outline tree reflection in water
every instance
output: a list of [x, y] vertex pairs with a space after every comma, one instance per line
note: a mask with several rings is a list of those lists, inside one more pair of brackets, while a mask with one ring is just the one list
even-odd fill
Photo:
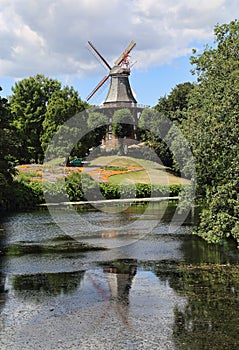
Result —
[[239, 349], [239, 279], [238, 250], [233, 246], [233, 242], [229, 243], [230, 247], [211, 245], [207, 244], [200, 239], [196, 239], [182, 242], [181, 248], [184, 253], [185, 262], [175, 262], [171, 261], [154, 263], [153, 269], [156, 275], [162, 280], [168, 281], [171, 288], [180, 295], [187, 298], [187, 302], [185, 306], [181, 307], [175, 306], [174, 311], [174, 317], [173, 336], [177, 350], [189, 349], [196, 350], [202, 350], [206, 349], [215, 350], [234, 350]]
[[75, 271], [71, 272], [66, 272], [44, 273], [17, 275], [13, 276], [13, 285], [15, 292], [18, 297], [25, 297], [25, 293], [34, 292], [34, 295], [39, 294], [47, 296], [48, 295], [56, 296], [58, 295], [71, 293], [75, 291], [83, 278], [84, 274], [84, 271]]
[[239, 348], [239, 301], [238, 297], [239, 289], [239, 273], [238, 266], [214, 266], [207, 265], [196, 267], [181, 267], [174, 279], [170, 281], [171, 286], [180, 294], [187, 297], [188, 301], [186, 306], [182, 309], [176, 307], [174, 311], [175, 316], [174, 333], [174, 337], [178, 349], [192, 349], [196, 350], [203, 349], [226, 349], [235, 350]]

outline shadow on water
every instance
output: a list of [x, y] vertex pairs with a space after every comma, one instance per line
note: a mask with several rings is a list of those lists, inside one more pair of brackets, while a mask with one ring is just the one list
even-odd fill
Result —
[[225, 241], [221, 244], [210, 244], [206, 242], [201, 238], [195, 235], [189, 235], [182, 238], [181, 243], [180, 249], [183, 255], [184, 261], [185, 263], [190, 264], [239, 264], [239, 251], [236, 244], [235, 240], [231, 240]]

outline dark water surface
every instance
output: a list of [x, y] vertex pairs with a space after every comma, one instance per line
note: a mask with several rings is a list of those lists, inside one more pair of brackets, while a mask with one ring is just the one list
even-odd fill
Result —
[[[222, 245], [209, 245], [191, 233], [197, 213], [189, 216], [183, 225], [176, 227], [172, 223], [172, 217], [175, 209], [173, 204], [166, 209], [159, 205], [150, 205], [146, 213], [144, 207], [131, 207], [124, 211], [109, 212], [108, 210], [80, 212], [74, 215], [66, 210], [55, 210], [53, 216], [46, 210], [8, 215], [1, 219], [0, 224], [1, 250], [10, 252], [0, 256], [0, 349], [100, 349], [105, 350], [118, 349], [196, 349], [239, 350], [239, 252], [234, 242], [226, 242]], [[64, 249], [66, 244], [69, 248], [72, 242], [80, 242], [108, 248], [104, 250], [82, 251], [75, 249]], [[11, 249], [20, 245], [24, 250]], [[61, 242], [60, 249], [56, 242]], [[52, 249], [47, 250], [49, 243]]]

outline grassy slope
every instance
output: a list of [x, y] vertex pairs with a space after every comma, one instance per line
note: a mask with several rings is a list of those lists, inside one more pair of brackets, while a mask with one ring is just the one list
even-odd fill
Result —
[[128, 173], [118, 175], [114, 175], [109, 178], [109, 181], [114, 184], [123, 183], [133, 183], [156, 184], [184, 184], [191, 183], [187, 180], [179, 177], [167, 172], [167, 168], [157, 163], [152, 161], [123, 156], [101, 156], [92, 161], [91, 160], [91, 165], [104, 166], [113, 166], [122, 167], [135, 168], [136, 171], [132, 171]]
[[[115, 155], [113, 156], [101, 156], [95, 159], [90, 161], [90, 166], [95, 166], [99, 167], [97, 174], [100, 175], [101, 171], [100, 169], [106, 166], [121, 167], [127, 168], [129, 171], [128, 173], [113, 175], [108, 178], [108, 181], [113, 184], [125, 183], [126, 184], [134, 183], [167, 185], [168, 184], [187, 184], [191, 182], [187, 180], [174, 175], [168, 171], [169, 169], [155, 162], [147, 160], [134, 158], [126, 156], [119, 156]], [[20, 174], [24, 172], [24, 176], [41, 178], [41, 174], [43, 169], [42, 165], [31, 164], [17, 167], [20, 172]], [[56, 164], [56, 168], [54, 171], [56, 177], [58, 175], [62, 177], [65, 172], [63, 167], [59, 166], [60, 161], [59, 159], [53, 163], [49, 163], [50, 168]], [[76, 171], [77, 167], [68, 169], [72, 171]], [[83, 170], [87, 172], [87, 167]], [[92, 171], [90, 173], [92, 176]]]

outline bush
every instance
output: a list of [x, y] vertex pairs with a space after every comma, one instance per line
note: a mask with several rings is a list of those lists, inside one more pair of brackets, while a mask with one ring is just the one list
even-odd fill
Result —
[[69, 175], [66, 179], [66, 191], [68, 195], [70, 201], [79, 201], [84, 200], [84, 194], [82, 189], [81, 178], [81, 173], [79, 173], [73, 172], [73, 173]]
[[44, 200], [42, 188], [42, 184], [38, 182], [27, 182], [15, 181], [14, 180], [12, 189], [13, 191], [13, 199], [12, 204], [10, 209], [29, 209], [33, 208], [37, 205], [44, 202]]
[[[178, 184], [172, 184], [168, 187], [170, 187], [170, 196], [175, 197], [173, 196], [178, 196], [180, 193], [182, 189], [182, 185]], [[185, 186], [186, 188], [186, 185]]]
[[89, 201], [103, 199], [138, 198], [144, 198], [170, 196], [179, 196], [183, 185], [161, 185], [139, 184], [132, 185], [132, 184], [117, 185], [106, 183], [100, 183], [91, 178], [90, 174], [73, 172], [65, 179], [58, 179], [55, 183], [46, 182], [42, 183], [38, 181], [31, 181], [29, 176], [22, 176], [13, 182], [13, 202], [12, 209], [29, 209], [34, 208], [45, 201], [45, 196], [47, 201], [51, 202], [74, 201]]
[[66, 189], [66, 185], [64, 177], [63, 179], [58, 179], [54, 182], [53, 183], [49, 182], [45, 182], [43, 183], [43, 187], [45, 198], [47, 202], [56, 202], [54, 203], [60, 202], [67, 201], [69, 200], [67, 196]]
[[119, 187], [118, 185], [114, 185], [106, 183], [100, 183], [100, 188], [102, 195], [105, 199], [118, 199], [120, 198], [120, 194]]

